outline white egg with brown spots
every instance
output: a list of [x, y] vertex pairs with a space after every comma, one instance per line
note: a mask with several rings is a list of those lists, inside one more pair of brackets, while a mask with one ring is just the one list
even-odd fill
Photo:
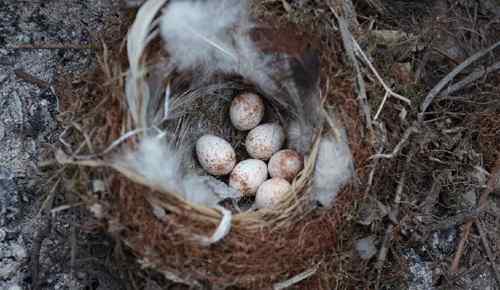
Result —
[[255, 202], [255, 206], [260, 209], [265, 208], [271, 208], [275, 207], [285, 198], [287, 193], [291, 190], [291, 186], [289, 182], [282, 178], [271, 178], [260, 185], [257, 192]]
[[238, 190], [244, 195], [254, 195], [261, 184], [266, 180], [268, 175], [267, 166], [262, 160], [254, 159], [248, 159], [238, 163], [234, 168], [230, 175], [229, 183], [230, 187], [234, 188]]
[[283, 128], [279, 124], [275, 123], [267, 123], [258, 126], [250, 131], [247, 136], [245, 144], [247, 152], [251, 157], [256, 159], [267, 160], [275, 153], [281, 149], [284, 143], [285, 139], [285, 134]]
[[196, 143], [196, 154], [199, 162], [204, 169], [210, 174], [217, 176], [229, 174], [236, 164], [236, 154], [231, 144], [222, 138], [212, 135], [207, 134], [198, 139]]
[[279, 151], [273, 155], [269, 161], [268, 168], [269, 173], [271, 177], [277, 177], [292, 181], [299, 172], [303, 169], [304, 165], [304, 160], [302, 156], [294, 150], [289, 149], [285, 149]]
[[230, 109], [230, 118], [232, 123], [236, 129], [243, 131], [249, 130], [254, 128], [261, 122], [264, 115], [265, 108], [264, 103], [261, 97], [255, 94], [251, 93], [245, 93], [239, 95], [234, 98], [231, 104]]

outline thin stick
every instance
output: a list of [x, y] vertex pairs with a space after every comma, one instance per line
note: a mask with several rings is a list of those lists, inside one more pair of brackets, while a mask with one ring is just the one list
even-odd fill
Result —
[[273, 285], [273, 289], [276, 290], [280, 290], [288, 288], [300, 282], [305, 279], [309, 278], [317, 272], [319, 264], [303, 272], [298, 274], [287, 280], [282, 282], [276, 283]]
[[473, 210], [467, 212], [458, 214], [454, 216], [447, 218], [444, 220], [438, 222], [430, 226], [426, 231], [428, 233], [435, 232], [433, 231], [445, 230], [455, 226], [463, 224], [467, 222], [475, 220], [479, 215], [479, 213], [477, 210]]
[[387, 228], [385, 232], [384, 238], [379, 253], [375, 267], [377, 270], [377, 278], [375, 290], [379, 288], [382, 270], [384, 265], [387, 258], [387, 256], [388, 250], [393, 238], [393, 234], [394, 226], [391, 222]]
[[446, 90], [446, 94], [451, 94], [467, 86], [478, 79], [487, 75], [497, 70], [500, 70], [500, 62], [498, 62], [484, 69], [478, 69], [476, 70], [460, 81], [452, 85]]
[[410, 166], [412, 160], [417, 150], [416, 144], [413, 144], [406, 158], [403, 170], [397, 186], [395, 195], [394, 200], [394, 209], [390, 215], [389, 213], [389, 217], [392, 223], [387, 227], [384, 237], [375, 266], [377, 272], [376, 289], [378, 289], [381, 277], [383, 267], [387, 258], [388, 249], [393, 238], [394, 227], [399, 223], [398, 218], [399, 212], [400, 210], [401, 198], [406, 180], [408, 170]]
[[[498, 159], [490, 177], [488, 181], [487, 187], [485, 189], [481, 194], [478, 206], [479, 211], [483, 210], [485, 206], [488, 199], [489, 194], [493, 191], [497, 183], [500, 179], [500, 159]], [[456, 273], [458, 270], [460, 260], [463, 254], [466, 242], [470, 233], [471, 227], [474, 221], [470, 221], [464, 225], [463, 235], [459, 243], [459, 245], [452, 262], [450, 270], [452, 273]]]
[[95, 49], [97, 46], [93, 44], [65, 44], [45, 43], [39, 43], [35, 44], [19, 44], [7, 47], [7, 49], [75, 49], [79, 50], [90, 49]]
[[14, 71], [16, 78], [17, 78], [26, 82], [37, 86], [41, 89], [45, 89], [49, 87], [50, 83], [46, 81], [40, 79], [20, 69], [15, 69]]
[[370, 108], [368, 103], [368, 99], [366, 91], [366, 85], [364, 79], [362, 75], [360, 66], [355, 56], [354, 51], [352, 40], [354, 38], [349, 30], [346, 21], [342, 17], [338, 16], [334, 9], [329, 5], [330, 9], [336, 18], [339, 24], [341, 34], [343, 41], [344, 47], [349, 58], [354, 68], [356, 75], [356, 80], [357, 84], [355, 88], [357, 92], [360, 105], [360, 109], [365, 118], [366, 128], [367, 126], [371, 139], [373, 136], [373, 124], [372, 122]]
[[407, 98], [401, 95], [394, 92], [385, 82], [379, 74], [378, 72], [370, 61], [369, 59], [362, 49], [359, 44], [353, 36], [352, 40], [357, 50], [360, 54], [365, 62], [373, 73], [384, 88], [390, 95], [403, 101], [410, 105], [411, 105], [411, 101]]
[[71, 227], [70, 245], [71, 249], [70, 260], [70, 273], [73, 274], [74, 274], [75, 270], [76, 259], [77, 253], [77, 236], [76, 227], [73, 223]]
[[372, 129], [371, 118], [366, 117], [370, 113], [367, 101], [366, 90], [363, 78], [358, 64], [354, 55], [353, 50], [357, 51], [363, 60], [373, 73], [384, 89], [386, 93], [385, 94], [381, 104], [374, 118], [375, 121], [380, 114], [389, 96], [391, 96], [401, 100], [411, 105], [411, 101], [407, 98], [394, 92], [386, 83], [375, 68], [354, 37], [349, 31], [348, 27], [344, 19], [337, 14], [333, 7], [329, 5], [330, 9], [336, 18], [339, 24], [341, 33], [346, 51], [354, 66], [357, 75], [358, 89], [360, 89], [360, 93], [359, 95], [364, 114], [367, 120], [367, 126]]
[[450, 272], [455, 273], [459, 272], [458, 271], [459, 264], [465, 248], [465, 244], [468, 238], [468, 236], [470, 232], [471, 226], [471, 222], [469, 222], [464, 226], [464, 230], [460, 241], [456, 252], [452, 262]]
[[38, 290], [41, 288], [40, 277], [40, 252], [44, 241], [50, 234], [52, 230], [52, 215], [47, 215], [47, 221], [45, 225], [37, 232], [33, 239], [33, 244], [31, 250], [31, 270], [33, 290]]
[[[33, 290], [38, 290], [41, 288], [40, 281], [40, 253], [44, 240], [49, 236], [52, 231], [53, 221], [53, 215], [47, 214], [46, 216], [47, 220], [45, 224], [38, 230], [34, 236], [31, 251], [31, 270]], [[53, 204], [53, 198], [56, 191], [58, 187], [60, 180], [60, 178], [54, 185], [51, 189], [47, 198], [43, 203], [40, 210], [37, 215], [38, 218], [42, 218], [43, 211], [48, 210]]]
[[468, 58], [466, 60], [456, 67], [446, 76], [428, 93], [423, 102], [421, 106], [421, 111], [419, 115], [419, 120], [423, 119], [423, 115], [430, 105], [435, 97], [442, 91], [447, 84], [451, 81], [461, 72], [471, 64], [479, 59], [496, 48], [500, 46], [500, 40], [491, 46], [485, 49], [481, 50]]
[[500, 286], [500, 274], [497, 269], [495, 261], [495, 257], [488, 243], [488, 240], [484, 231], [481, 221], [477, 220], [474, 223], [480, 235], [481, 240], [485, 249], [485, 251], [490, 261], [490, 265], [495, 275], [495, 278], [497, 282], [497, 285]]
[[[379, 161], [379, 159], [377, 158], [373, 161], [372, 166], [372, 168], [369, 173], [366, 187], [365, 191], [365, 195], [366, 197], [369, 193], [373, 184], [374, 175], [378, 165]], [[382, 154], [383, 150], [384, 150], [385, 136], [385, 131], [383, 135], [383, 140], [381, 141], [378, 149], [376, 154]]]
[[388, 91], [385, 92], [387, 93], [385, 93], [382, 101], [381, 104], [380, 104], [378, 109], [374, 118], [374, 120], [377, 120], [387, 100], [390, 95]]
[[403, 136], [399, 142], [394, 148], [392, 152], [388, 154], [376, 154], [372, 155], [369, 159], [379, 159], [383, 158], [387, 159], [391, 159], [398, 155], [401, 150], [402, 150], [403, 146], [408, 140], [413, 133], [417, 133], [419, 131], [416, 124], [415, 124], [411, 126], [404, 132]]

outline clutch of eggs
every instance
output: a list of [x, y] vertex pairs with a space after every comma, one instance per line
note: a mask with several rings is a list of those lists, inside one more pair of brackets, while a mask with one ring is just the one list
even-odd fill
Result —
[[[265, 110], [264, 103], [261, 97], [253, 93], [244, 93], [235, 97], [230, 106], [229, 115], [231, 122], [236, 129], [242, 131], [249, 131], [245, 141], [245, 148], [252, 159], [243, 160], [237, 163], [236, 153], [231, 144], [222, 138], [210, 134], [204, 135], [196, 141], [196, 154], [200, 164], [207, 173], [216, 176], [229, 175], [229, 186], [238, 190], [245, 196], [255, 196], [255, 208], [271, 208], [276, 206], [291, 189], [290, 183], [302, 169], [304, 164], [302, 156], [294, 150], [286, 149], [281, 150], [285, 141], [285, 132], [279, 123], [266, 123], [259, 125], [263, 118]], [[269, 174], [272, 179], [267, 179]], [[269, 160], [268, 165], [264, 162]]]

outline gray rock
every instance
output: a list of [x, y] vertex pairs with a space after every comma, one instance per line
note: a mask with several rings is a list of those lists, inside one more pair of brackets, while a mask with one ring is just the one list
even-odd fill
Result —
[[449, 256], [456, 250], [457, 236], [457, 231], [454, 227], [449, 229], [435, 232], [432, 233], [428, 243], [429, 248], [433, 255], [440, 258], [445, 258]]
[[358, 254], [362, 259], [367, 260], [373, 257], [377, 253], [377, 249], [375, 245], [375, 242], [376, 238], [373, 234], [369, 236], [364, 238], [356, 241], [355, 246], [356, 250]]
[[[36, 233], [45, 224], [38, 214], [41, 200], [47, 193], [40, 190], [40, 173], [37, 165], [47, 145], [57, 140], [59, 128], [56, 119], [58, 112], [58, 98], [52, 89], [46, 89], [25, 81], [16, 76], [16, 72], [26, 73], [43, 82], [52, 83], [58, 77], [56, 72], [60, 69], [68, 73], [83, 73], [95, 68], [95, 52], [88, 49], [54, 49], [49, 46], [88, 45], [105, 27], [107, 18], [113, 15], [119, 16], [116, 6], [117, 0], [69, 0], [35, 1], [1, 0], [0, 5], [0, 185], [0, 289], [31, 289], [31, 270], [28, 258], [31, 254]], [[79, 213], [75, 210], [56, 215], [53, 221], [53, 230], [43, 242], [40, 254], [40, 265], [42, 289], [82, 289], [86, 286], [72, 275], [67, 264], [70, 250], [69, 238], [72, 223], [78, 223]], [[110, 286], [106, 289], [117, 289]]]
[[408, 269], [408, 290], [430, 290], [434, 289], [433, 284], [433, 275], [430, 263], [426, 262], [416, 253], [414, 249], [409, 249], [404, 255], [407, 261]]
[[476, 201], [477, 199], [475, 191], [471, 190], [469, 190], [464, 194], [464, 198], [466, 202], [467, 202], [470, 207], [474, 207], [476, 205]]

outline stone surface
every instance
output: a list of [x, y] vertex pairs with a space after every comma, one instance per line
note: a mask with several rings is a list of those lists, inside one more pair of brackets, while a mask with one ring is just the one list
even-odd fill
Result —
[[373, 257], [377, 253], [377, 249], [375, 245], [376, 240], [376, 236], [374, 235], [370, 235], [370, 236], [357, 240], [355, 244], [356, 249], [358, 254], [362, 259], [367, 260]]
[[[32, 285], [31, 266], [31, 257], [35, 236], [46, 224], [47, 219], [37, 215], [40, 205], [47, 193], [40, 190], [38, 179], [42, 176], [38, 167], [40, 156], [56, 142], [60, 131], [56, 121], [59, 104], [52, 85], [58, 76], [56, 72], [81, 73], [91, 70], [95, 67], [95, 51], [84, 47], [93, 43], [113, 17], [119, 17], [117, 1], [99, 0], [57, 0], [43, 1], [1, 0], [0, 5], [0, 193], [0, 289], [30, 289]], [[89, 273], [80, 273], [79, 278], [72, 274], [67, 264], [70, 248], [68, 236], [83, 211], [76, 209], [55, 215], [52, 222], [52, 229], [42, 244], [40, 254], [40, 289], [115, 289], [109, 285], [105, 286]], [[81, 233], [82, 241], [89, 238]], [[87, 253], [79, 253], [77, 257]]]
[[433, 284], [433, 274], [431, 268], [430, 263], [423, 260], [422, 257], [417, 254], [414, 249], [410, 249], [403, 255], [406, 259], [408, 268], [408, 290], [430, 290], [434, 289]]

